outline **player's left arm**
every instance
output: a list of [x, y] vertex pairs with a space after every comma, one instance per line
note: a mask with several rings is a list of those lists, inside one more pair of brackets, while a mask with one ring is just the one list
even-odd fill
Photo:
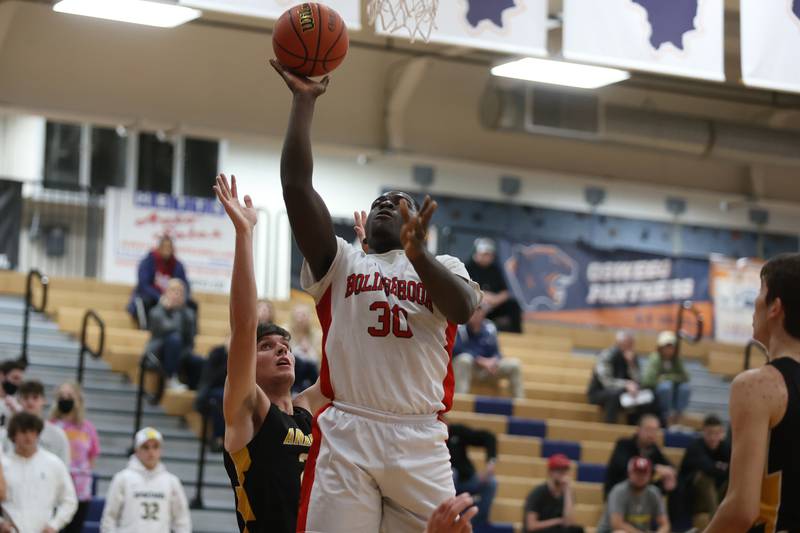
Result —
[[478, 303], [474, 290], [470, 287], [466, 279], [459, 277], [444, 266], [427, 250], [426, 241], [429, 222], [438, 205], [427, 195], [419, 212], [410, 211], [406, 200], [401, 200], [400, 208], [404, 223], [401, 233], [401, 242], [407, 257], [411, 262], [435, 305], [449, 321], [459, 324], [467, 323]]
[[[726, 533], [745, 532], [752, 526], [758, 517], [762, 482], [768, 450], [768, 437], [774, 412], [781, 399], [780, 374], [769, 366], [742, 373], [733, 380], [730, 396], [730, 406], [733, 441], [729, 485], [727, 493], [705, 533]], [[785, 405], [786, 390], [783, 386], [782, 391]]]
[[293, 405], [305, 409], [313, 415], [326, 404], [330, 402], [330, 400], [322, 394], [319, 377], [316, 382], [296, 396], [293, 401]]

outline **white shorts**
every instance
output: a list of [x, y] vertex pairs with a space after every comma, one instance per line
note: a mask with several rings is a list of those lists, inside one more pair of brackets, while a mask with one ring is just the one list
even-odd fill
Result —
[[446, 445], [447, 427], [433, 415], [417, 416], [392, 415], [336, 402], [320, 411], [316, 418], [313, 430], [313, 443], [305, 468], [297, 526], [297, 533], [422, 533], [434, 509], [442, 502], [455, 494], [449, 452]]

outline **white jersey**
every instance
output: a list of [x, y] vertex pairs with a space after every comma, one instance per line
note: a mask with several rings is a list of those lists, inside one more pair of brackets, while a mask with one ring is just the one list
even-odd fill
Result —
[[176, 476], [168, 472], [160, 462], [153, 470], [147, 470], [135, 455], [130, 458], [128, 467], [114, 475], [107, 494], [100, 527], [101, 533], [191, 533], [191, 521], [186, 497], [180, 481]]
[[[450, 322], [433, 304], [430, 296], [403, 250], [395, 250], [381, 254], [367, 254], [337, 236], [337, 254], [329, 270], [321, 280], [315, 280], [307, 263], [302, 266], [301, 285], [314, 297], [323, 333], [323, 356], [320, 380], [323, 394], [332, 400], [388, 413], [404, 415], [437, 414], [451, 409], [454, 386], [451, 356], [457, 325]], [[463, 263], [455, 257], [443, 255], [435, 258], [446, 268], [469, 283], [477, 306], [481, 294], [477, 284], [471, 281]]]

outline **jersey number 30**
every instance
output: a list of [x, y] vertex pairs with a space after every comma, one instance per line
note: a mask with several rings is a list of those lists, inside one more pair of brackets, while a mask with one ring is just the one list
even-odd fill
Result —
[[397, 305], [390, 307], [389, 302], [379, 302], [371, 303], [369, 310], [378, 312], [378, 326], [369, 327], [367, 331], [371, 336], [378, 337], [386, 337], [391, 333], [398, 338], [409, 338], [413, 337], [413, 333], [410, 328], [408, 321], [408, 314], [406, 310]]

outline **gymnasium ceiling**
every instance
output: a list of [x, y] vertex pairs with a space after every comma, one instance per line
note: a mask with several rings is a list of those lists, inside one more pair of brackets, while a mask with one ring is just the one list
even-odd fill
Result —
[[[270, 21], [210, 13], [199, 20], [172, 30], [153, 29], [52, 13], [48, 0], [0, 0], [0, 103], [2, 107], [57, 115], [73, 115], [95, 121], [176, 127], [226, 136], [245, 133], [281, 138], [286, 122], [290, 95], [265, 61], [271, 56]], [[487, 67], [503, 58], [497, 55], [451, 47], [407, 43], [402, 40], [377, 37], [367, 30], [350, 35], [353, 42], [348, 59], [333, 77], [328, 93], [319, 104], [314, 134], [316, 141], [344, 145], [366, 151], [412, 153], [531, 169], [541, 169], [741, 195], [767, 201], [800, 202], [799, 162], [745, 161], [600, 142], [487, 130], [479, 122], [479, 104], [491, 77]], [[726, 0], [726, 70], [729, 83], [718, 84], [641, 74], [624, 83], [597, 92], [604, 102], [635, 108], [778, 129], [800, 134], [800, 96], [745, 89], [738, 84], [738, 1]], [[560, 29], [550, 31], [550, 53], [560, 54]], [[557, 17], [561, 1], [551, 0], [551, 16]]]

